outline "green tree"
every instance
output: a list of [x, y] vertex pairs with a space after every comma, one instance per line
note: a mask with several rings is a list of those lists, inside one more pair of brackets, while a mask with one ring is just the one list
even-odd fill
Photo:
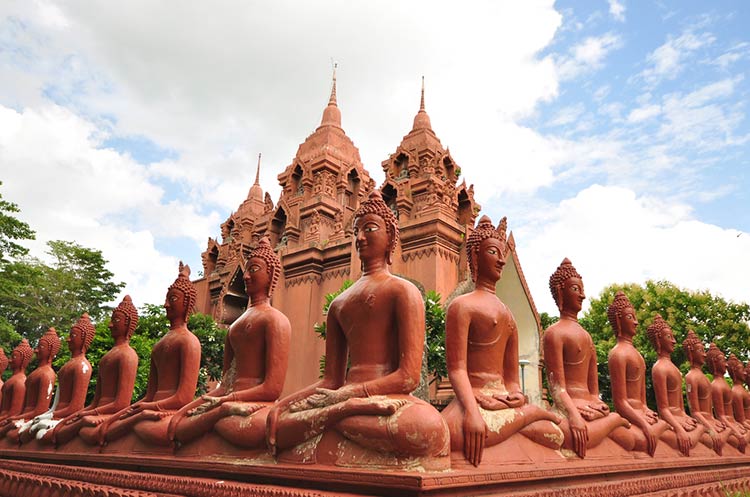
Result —
[[107, 262], [100, 251], [83, 247], [73, 242], [51, 241], [48, 245], [51, 264], [47, 264], [37, 258], [24, 257], [0, 266], [0, 313], [18, 333], [33, 342], [51, 325], [60, 331], [66, 331], [84, 312], [88, 312], [94, 322], [98, 322], [107, 317], [112, 308], [106, 304], [113, 301], [125, 284], [112, 281], [114, 274], [106, 268]]
[[446, 313], [443, 307], [440, 303], [441, 299], [441, 295], [434, 291], [428, 291], [425, 297], [425, 314], [427, 367], [428, 373], [433, 376], [433, 381], [440, 381], [447, 376], [447, 372], [445, 342], [445, 321]]
[[[0, 265], [9, 261], [8, 257], [14, 258], [28, 254], [28, 249], [16, 242], [23, 240], [31, 240], [35, 239], [35, 233], [28, 224], [13, 216], [21, 211], [15, 203], [4, 200], [0, 193]], [[0, 186], [2, 186], [2, 181], [0, 181]]]
[[201, 344], [202, 353], [201, 356], [201, 365], [198, 388], [198, 395], [202, 394], [206, 392], [208, 382], [221, 380], [223, 371], [223, 360], [225, 341], [228, 333], [228, 329], [220, 328], [211, 315], [206, 314], [196, 313], [190, 316], [188, 323], [188, 327], [198, 338]]
[[725, 354], [734, 353], [740, 358], [746, 360], [750, 357], [750, 305], [728, 301], [707, 291], [694, 291], [682, 289], [667, 281], [648, 281], [644, 284], [614, 284], [605, 288], [597, 298], [593, 299], [580, 321], [582, 326], [591, 334], [596, 348], [599, 371], [600, 392], [604, 400], [611, 404], [611, 394], [607, 361], [609, 351], [615, 346], [616, 339], [607, 317], [607, 309], [617, 291], [622, 290], [628, 297], [635, 309], [640, 331], [634, 338], [634, 345], [644, 357], [647, 367], [646, 381], [647, 385], [647, 399], [651, 407], [655, 408], [650, 371], [657, 357], [647, 337], [645, 329], [653, 322], [656, 313], [660, 314], [672, 328], [678, 343], [672, 356], [673, 361], [685, 373], [689, 368], [681, 343], [689, 329], [693, 329], [705, 343], [715, 342]]

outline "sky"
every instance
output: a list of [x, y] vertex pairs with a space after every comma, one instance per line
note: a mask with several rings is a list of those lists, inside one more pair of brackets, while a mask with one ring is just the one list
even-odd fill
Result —
[[433, 129], [456, 161], [485, 213], [496, 221], [507, 215], [517, 243], [517, 251], [538, 310], [557, 314], [546, 284], [563, 257], [569, 257], [582, 275], [590, 299], [608, 284], [668, 280], [687, 289], [708, 291], [737, 302], [750, 302], [750, 29], [750, 3], [739, 1], [580, 1], [468, 2], [438, 1], [110, 2], [10, 0], [0, 6], [0, 194], [21, 208], [20, 217], [37, 232], [37, 241], [27, 243], [33, 254], [43, 258], [46, 240], [67, 239], [101, 251], [136, 303], [161, 303], [183, 259], [198, 277], [208, 236], [219, 236], [219, 225], [244, 200], [254, 179], [258, 152], [263, 154], [260, 183], [276, 202], [281, 191], [276, 177], [292, 161], [298, 146], [317, 127], [330, 92], [332, 64], [337, 63], [338, 100], [344, 130], [359, 149], [365, 167], [380, 186], [384, 177], [380, 164], [401, 143], [418, 109], [422, 75]]

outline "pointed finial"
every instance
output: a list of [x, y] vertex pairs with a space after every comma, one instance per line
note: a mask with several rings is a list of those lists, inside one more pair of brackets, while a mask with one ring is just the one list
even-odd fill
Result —
[[425, 87], [424, 76], [422, 76], [421, 98], [420, 107], [420, 111], [425, 111], [425, 100], [424, 96], [425, 92]]
[[334, 62], [333, 67], [332, 87], [331, 94], [329, 100], [329, 105], [332, 105], [337, 106], [336, 87], [336, 73], [337, 63]]
[[259, 174], [261, 159], [261, 153], [259, 153], [258, 156], [258, 161], [256, 171], [255, 185], [259, 185]]

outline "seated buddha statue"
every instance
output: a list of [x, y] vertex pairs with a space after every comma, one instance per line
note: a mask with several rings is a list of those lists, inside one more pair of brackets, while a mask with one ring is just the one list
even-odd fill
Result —
[[[750, 389], [750, 361], [747, 362], [744, 368], [744, 382], [747, 389]], [[745, 396], [743, 403], [746, 419], [750, 419], [750, 396]]]
[[72, 356], [60, 369], [57, 374], [58, 386], [53, 403], [53, 407], [46, 412], [34, 418], [28, 429], [19, 431], [20, 441], [25, 443], [34, 437], [41, 439], [64, 418], [79, 411], [84, 407], [88, 388], [92, 372], [92, 367], [86, 357], [86, 352], [90, 346], [96, 332], [88, 314], [84, 313], [78, 321], [73, 325], [66, 341]]
[[674, 449], [686, 456], [690, 455], [690, 450], [700, 442], [710, 449], [716, 450], [720, 454], [720, 446], [718, 441], [714, 442], [704, 425], [699, 423], [695, 418], [688, 416], [684, 409], [682, 382], [682, 375], [676, 365], [672, 362], [671, 357], [676, 341], [669, 325], [658, 313], [653, 322], [647, 329], [648, 337], [658, 357], [652, 368], [652, 382], [659, 416], [671, 426], [671, 431], [665, 432], [663, 440]]
[[55, 329], [51, 327], [40, 339], [35, 350], [38, 365], [27, 377], [25, 383], [25, 394], [23, 408], [19, 414], [5, 418], [0, 424], [0, 436], [7, 436], [13, 440], [18, 440], [18, 431], [25, 425], [30, 425], [34, 417], [44, 413], [49, 409], [56, 378], [56, 374], [52, 367], [52, 361], [59, 351], [61, 343]]
[[618, 291], [613, 301], [608, 308], [608, 319], [615, 333], [617, 343], [609, 353], [608, 364], [611, 384], [612, 396], [616, 412], [631, 423], [631, 431], [635, 440], [634, 450], [646, 452], [653, 457], [659, 439], [669, 428], [669, 424], [659, 419], [657, 413], [648, 408], [646, 401], [646, 366], [644, 358], [633, 345], [633, 339], [637, 332], [638, 323], [635, 310], [627, 297], [622, 291]]
[[355, 246], [362, 263], [362, 276], [331, 303], [327, 316], [326, 361], [322, 380], [279, 401], [271, 410], [268, 417], [268, 444], [273, 452], [295, 449], [279, 455], [281, 459], [294, 458], [298, 461], [348, 466], [362, 465], [398, 469], [446, 469], [450, 466], [448, 429], [439, 411], [410, 394], [419, 384], [425, 333], [424, 304], [418, 289], [412, 283], [391, 274], [388, 267], [398, 240], [397, 218], [384, 202], [379, 191], [373, 191], [355, 213], [354, 230]]
[[745, 368], [740, 360], [732, 353], [727, 361], [727, 366], [729, 374], [733, 384], [731, 392], [733, 416], [736, 422], [745, 429], [750, 429], [750, 418], [746, 417], [746, 412], [750, 407], [750, 393], [744, 388], [743, 384], [745, 380]]
[[84, 441], [93, 445], [98, 444], [98, 427], [113, 414], [129, 406], [133, 393], [138, 364], [138, 355], [130, 345], [130, 339], [135, 331], [138, 321], [138, 314], [130, 296], [126, 295], [121, 302], [114, 310], [108, 326], [115, 344], [99, 361], [96, 388], [92, 402], [81, 410], [70, 414], [55, 426], [54, 430], [45, 434], [42, 440], [59, 445], [65, 444], [79, 434]]
[[735, 448], [740, 447], [740, 441], [722, 420], [714, 416], [711, 383], [703, 372], [702, 367], [706, 361], [706, 353], [704, 345], [693, 330], [689, 330], [682, 346], [690, 363], [690, 369], [685, 376], [686, 392], [691, 416], [697, 420], [704, 426], [714, 442], [714, 448], [720, 455], [724, 445], [728, 442]]
[[706, 355], [706, 363], [710, 372], [713, 376], [711, 383], [711, 390], [713, 405], [715, 416], [725, 424], [733, 435], [738, 439], [737, 449], [744, 453], [748, 442], [750, 442], [750, 431], [739, 423], [738, 423], [733, 414], [732, 391], [724, 377], [727, 371], [727, 362], [724, 353], [712, 342]]
[[560, 312], [560, 319], [546, 330], [543, 336], [543, 348], [549, 388], [553, 401], [553, 408], [565, 418], [560, 425], [565, 436], [562, 448], [574, 451], [579, 457], [584, 458], [588, 448], [594, 448], [608, 437], [626, 450], [632, 450], [636, 444], [633, 434], [628, 430], [630, 423], [619, 414], [610, 412], [609, 407], [599, 397], [596, 351], [590, 334], [578, 323], [577, 316], [581, 309], [585, 295], [582, 279], [570, 261], [566, 257], [550, 278], [549, 287]]
[[200, 365], [201, 347], [199, 340], [187, 327], [187, 320], [194, 307], [197, 296], [197, 291], [189, 278], [190, 272], [189, 266], [180, 263], [178, 277], [168, 290], [164, 306], [170, 325], [169, 331], [155, 344], [151, 354], [150, 370], [146, 393], [142, 399], [114, 414], [99, 426], [99, 440], [102, 445], [108, 444], [132, 432], [145, 444], [168, 447], [170, 443], [167, 432], [171, 418], [177, 411], [193, 400], [197, 386]]
[[245, 263], [243, 277], [249, 301], [248, 309], [230, 326], [225, 343], [222, 382], [217, 388], [180, 409], [172, 419], [169, 428], [170, 438], [178, 445], [183, 445], [211, 431], [231, 444], [243, 448], [265, 449], [266, 420], [269, 409], [278, 398], [283, 388], [287, 369], [291, 332], [291, 325], [286, 316], [270, 305], [270, 301], [282, 270], [281, 261], [272, 248], [268, 237], [263, 237], [255, 248], [251, 250]]
[[505, 263], [506, 233], [506, 218], [502, 219], [497, 231], [487, 216], [483, 216], [467, 240], [466, 247], [469, 265], [475, 288], [472, 292], [458, 297], [448, 306], [446, 318], [446, 359], [449, 378], [456, 396], [442, 412], [450, 431], [451, 451], [462, 451], [465, 459], [476, 467], [480, 464], [485, 448], [497, 445], [516, 433], [520, 433], [554, 449], [559, 449], [563, 439], [561, 431], [552, 423], [561, 423], [561, 417], [527, 402], [519, 384], [518, 345], [518, 331], [512, 312], [496, 296], [495, 289]]
[[25, 338], [12, 350], [10, 361], [10, 367], [12, 371], [12, 375], [2, 386], [2, 399], [0, 403], [0, 427], [4, 419], [20, 414], [23, 408], [25, 394], [26, 370], [34, 352]]

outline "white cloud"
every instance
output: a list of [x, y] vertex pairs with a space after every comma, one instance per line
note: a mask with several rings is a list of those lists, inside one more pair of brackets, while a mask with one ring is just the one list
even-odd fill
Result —
[[664, 79], [673, 80], [683, 71], [687, 59], [697, 50], [714, 43], [715, 37], [711, 33], [705, 32], [697, 34], [690, 30], [686, 30], [678, 38], [668, 37], [667, 41], [648, 55], [646, 60], [648, 67], [642, 71], [640, 75], [647, 83], [654, 85]]
[[557, 62], [557, 70], [560, 77], [563, 80], [573, 79], [582, 74], [596, 70], [603, 66], [603, 61], [610, 52], [621, 47], [622, 43], [618, 35], [611, 33], [607, 33], [597, 37], [588, 37], [582, 42], [576, 45], [571, 48], [568, 55], [560, 58]]
[[616, 20], [620, 22], [625, 22], [625, 14], [626, 8], [623, 2], [616, 0], [608, 0], [609, 6], [609, 12], [612, 17]]
[[698, 290], [708, 289], [734, 301], [750, 301], [750, 294], [746, 282], [750, 276], [750, 260], [744, 254], [750, 253], [750, 236], [737, 236], [737, 230], [726, 229], [691, 219], [691, 209], [685, 205], [669, 203], [636, 194], [630, 189], [592, 185], [560, 203], [558, 207], [550, 210], [539, 224], [530, 224], [514, 230], [525, 273], [538, 309], [554, 314], [558, 313], [547, 287], [548, 278], [565, 256], [569, 257], [583, 277], [587, 296], [593, 299], [607, 285], [615, 283], [642, 282], [648, 279], [668, 280], [682, 287]]
[[102, 250], [117, 280], [127, 282], [127, 290], [137, 303], [159, 302], [170, 280], [168, 276], [176, 272], [177, 258], [162, 253], [157, 249], [155, 235], [164, 238], [186, 238], [194, 240], [195, 260], [199, 259], [199, 245], [219, 222], [217, 214], [204, 215], [197, 213], [190, 203], [163, 201], [164, 190], [150, 181], [145, 167], [112, 150], [98, 148], [101, 138], [93, 124], [57, 105], [49, 105], [37, 110], [25, 109], [22, 113], [0, 105], [0, 162], [3, 166], [3, 196], [18, 204], [21, 210], [20, 217], [36, 230], [38, 240], [31, 245], [36, 255], [42, 254], [45, 241], [58, 239], [71, 240], [88, 247]]
[[650, 119], [657, 116], [661, 113], [661, 105], [647, 105], [632, 110], [628, 115], [627, 120], [630, 123], [636, 123]]

